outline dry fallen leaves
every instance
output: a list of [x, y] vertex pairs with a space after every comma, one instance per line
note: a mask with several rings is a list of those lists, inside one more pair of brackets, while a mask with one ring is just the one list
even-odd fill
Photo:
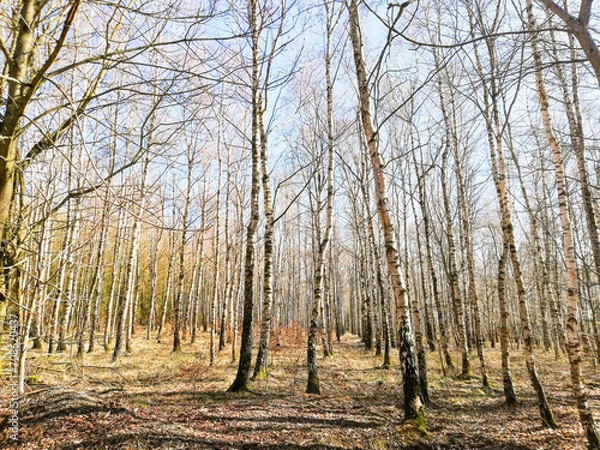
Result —
[[[514, 409], [504, 406], [498, 370], [499, 364], [497, 350], [489, 350], [493, 389], [481, 389], [478, 377], [464, 382], [453, 377], [443, 378], [434, 353], [429, 358], [430, 392], [433, 402], [427, 410], [428, 433], [424, 434], [401, 421], [398, 369], [382, 370], [379, 358], [365, 352], [356, 337], [346, 336], [336, 347], [336, 356], [319, 361], [323, 396], [303, 395], [305, 370], [302, 365], [304, 348], [300, 345], [286, 346], [282, 336], [277, 352], [271, 352], [270, 378], [253, 382], [254, 394], [232, 394], [224, 392], [235, 374], [236, 366], [228, 360], [230, 352], [224, 351], [216, 365], [211, 367], [201, 355], [202, 342], [184, 347], [183, 354], [172, 357], [168, 344], [151, 343], [140, 339], [133, 348], [145, 349], [126, 358], [118, 365], [110, 365], [108, 356], [102, 353], [86, 356], [85, 371], [80, 370], [83, 362], [72, 363], [60, 355], [35, 358], [32, 366], [42, 383], [26, 396], [21, 405], [20, 441], [16, 446], [6, 441], [7, 433], [2, 434], [3, 448], [26, 449], [259, 449], [384, 449], [407, 448], [419, 449], [554, 450], [566, 449], [585, 450], [585, 444], [569, 389], [565, 389], [566, 361], [555, 361], [549, 356], [539, 355], [540, 374], [545, 383], [560, 429], [543, 429], [538, 419], [533, 392], [528, 385], [523, 363], [518, 353], [512, 357], [519, 403]], [[600, 403], [599, 379], [591, 377], [590, 403], [597, 408]], [[57, 362], [64, 362], [66, 369], [58, 376], [52, 370]]]

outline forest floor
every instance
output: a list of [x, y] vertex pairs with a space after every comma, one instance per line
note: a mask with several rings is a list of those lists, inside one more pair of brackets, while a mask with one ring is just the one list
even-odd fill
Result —
[[[0, 448], [85, 450], [114, 449], [414, 449], [560, 450], [567, 449], [582, 450], [586, 447], [569, 384], [568, 366], [565, 356], [558, 362], [549, 354], [537, 354], [540, 374], [560, 427], [555, 430], [543, 428], [539, 419], [534, 394], [528, 383], [521, 351], [514, 349], [512, 355], [513, 373], [519, 404], [509, 409], [503, 402], [498, 349], [488, 349], [492, 389], [483, 389], [478, 375], [467, 382], [442, 372], [437, 352], [428, 354], [430, 392], [432, 403], [427, 409], [427, 434], [403, 422], [397, 405], [401, 401], [398, 366], [388, 371], [380, 368], [381, 358], [365, 351], [358, 338], [348, 335], [335, 345], [335, 356], [318, 360], [323, 396], [303, 394], [306, 382], [305, 349], [301, 338], [285, 339], [270, 352], [270, 377], [250, 383], [254, 393], [226, 393], [235, 376], [238, 365], [231, 362], [231, 346], [220, 352], [216, 365], [208, 366], [207, 337], [205, 333], [195, 345], [184, 343], [182, 353], [172, 354], [170, 342], [157, 343], [138, 336], [133, 341], [133, 353], [114, 364], [102, 349], [79, 360], [70, 354], [51, 355], [30, 351], [29, 372], [36, 375], [39, 383], [29, 387], [20, 404], [18, 444], [9, 441], [5, 417], [0, 420]], [[587, 359], [585, 370], [591, 405], [600, 424], [600, 373]], [[7, 380], [0, 380], [2, 408], [8, 401]], [[476, 373], [477, 360], [474, 355], [472, 364]]]

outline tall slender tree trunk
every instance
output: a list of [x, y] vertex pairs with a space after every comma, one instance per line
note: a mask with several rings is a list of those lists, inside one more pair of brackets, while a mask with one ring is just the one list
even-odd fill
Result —
[[[409, 299], [409, 305], [412, 315], [417, 356], [421, 397], [425, 404], [430, 403], [428, 388], [427, 365], [424, 342], [423, 326], [416, 278], [413, 274], [413, 289], [414, 295], [412, 300], [407, 290], [407, 296]], [[403, 267], [404, 271], [406, 283], [408, 285], [411, 278], [411, 268], [409, 252], [408, 223], [408, 206], [410, 201], [412, 206], [414, 206], [412, 195], [409, 201], [407, 193], [412, 191], [412, 184], [410, 180], [410, 176], [401, 167], [400, 172], [400, 176], [402, 180], [402, 213], [401, 217], [405, 218], [402, 225], [402, 237], [405, 244], [403, 247], [404, 253]], [[401, 203], [397, 200], [397, 206]]]
[[503, 384], [504, 395], [507, 405], [511, 406], [517, 403], [516, 395], [514, 389], [510, 367], [510, 354], [509, 341], [508, 318], [509, 313], [506, 303], [506, 265], [508, 258], [508, 246], [505, 242], [498, 266], [498, 282], [497, 289], [499, 305], [500, 319], [500, 340], [502, 364]]
[[446, 227], [446, 233], [448, 244], [448, 275], [450, 283], [451, 296], [456, 314], [457, 324], [458, 342], [462, 357], [462, 370], [460, 376], [463, 379], [470, 379], [472, 375], [470, 364], [469, 352], [467, 344], [467, 337], [463, 301], [460, 291], [458, 274], [456, 260], [456, 252], [450, 205], [450, 201], [448, 193], [446, 172], [447, 160], [449, 148], [447, 146], [442, 153], [441, 175]]
[[[541, 195], [538, 195], [541, 199], [542, 206], [539, 211], [544, 232], [543, 239], [544, 256], [546, 264], [545, 266], [548, 273], [548, 289], [551, 295], [547, 296], [550, 302], [551, 314], [553, 326], [553, 337], [555, 341], [555, 359], [558, 360], [561, 353], [566, 354], [566, 340], [565, 328], [562, 316], [563, 309], [561, 303], [561, 298], [558, 277], [556, 259], [552, 257], [552, 249], [551, 245], [554, 240], [553, 236], [556, 230], [551, 224], [552, 219], [549, 215], [549, 211], [550, 199], [548, 199], [548, 186], [545, 174], [546, 169], [542, 167], [540, 173], [540, 178], [541, 186], [535, 186], [541, 191]], [[539, 155], [540, 162], [542, 159], [542, 152], [540, 148]], [[555, 264], [550, 265], [551, 260]]]
[[[211, 306], [210, 309], [210, 358], [209, 365], [214, 365], [216, 358], [216, 338], [217, 330], [218, 300], [221, 290], [220, 281], [220, 255], [221, 251], [220, 246], [220, 219], [222, 180], [222, 162], [221, 151], [219, 142], [217, 152], [218, 165], [217, 186], [217, 194], [215, 210], [214, 253], [215, 251], [214, 262], [213, 287]], [[222, 138], [219, 136], [219, 140]]]
[[[427, 405], [430, 403], [428, 388], [427, 371], [427, 363], [424, 345], [421, 338], [421, 345], [417, 347], [418, 351], [418, 355], [419, 373], [423, 399]], [[418, 263], [419, 277], [423, 300], [423, 305], [427, 305], [428, 296], [425, 273], [422, 254], [421, 238], [421, 234], [418, 229], [416, 233], [416, 242], [418, 257]], [[415, 314], [415, 328], [423, 322], [421, 319], [420, 314]], [[411, 207], [415, 215], [417, 215], [414, 196], [411, 196]], [[431, 351], [435, 350], [435, 346], [432, 349], [433, 343], [431, 341], [430, 346]], [[426, 314], [425, 323], [429, 322], [429, 319]], [[409, 190], [413, 191], [412, 182]], [[426, 329], [431, 325], [425, 324]], [[419, 342], [419, 338], [417, 336], [417, 342]]]
[[225, 348], [227, 337], [227, 330], [231, 331], [231, 327], [228, 326], [227, 313], [231, 316], [233, 313], [233, 293], [232, 266], [231, 262], [232, 250], [230, 235], [229, 219], [230, 213], [229, 208], [231, 187], [231, 159], [230, 148], [227, 146], [227, 176], [225, 198], [224, 234], [225, 238], [224, 246], [225, 250], [225, 266], [224, 270], [225, 278], [225, 284], [223, 304], [223, 310], [221, 318], [218, 350], [220, 351]]
[[121, 279], [120, 270], [120, 262], [122, 255], [122, 242], [124, 238], [123, 234], [125, 229], [125, 222], [126, 218], [124, 210], [120, 209], [119, 213], [117, 233], [115, 237], [115, 241], [113, 251], [113, 262], [112, 267], [113, 275], [111, 279], [107, 309], [107, 314], [104, 332], [103, 344], [105, 351], [109, 350], [113, 340], [113, 312], [115, 305], [116, 297], [118, 290], [118, 285]]
[[[332, 321], [333, 323], [332, 286], [332, 281], [331, 277], [332, 273], [328, 264], [325, 265], [327, 267], [324, 278], [323, 312], [324, 321], [323, 322], [323, 357], [331, 357], [334, 355], [333, 342], [333, 328]], [[330, 262], [332, 258], [328, 257], [326, 261]], [[331, 251], [331, 242], [328, 247]]]
[[[389, 308], [387, 304], [387, 297], [385, 292], [384, 277], [381, 266], [381, 258], [375, 237], [375, 233], [373, 223], [373, 218], [370, 210], [368, 207], [366, 221], [368, 237], [373, 251], [373, 257], [375, 268], [376, 284], [376, 288], [378, 292], [381, 306], [383, 331], [384, 349], [382, 368], [390, 369], [392, 365], [391, 356], [391, 333], [389, 319]], [[360, 183], [361, 190], [363, 195], [363, 200], [366, 205], [370, 204], [368, 192], [364, 185]]]
[[[447, 163], [450, 150], [458, 151], [457, 127], [454, 109], [456, 105], [453, 91], [451, 87], [448, 100], [443, 89], [442, 75], [448, 79], [447, 84], [450, 84], [448, 73], [445, 69], [443, 74], [439, 74], [437, 82], [440, 105], [444, 123], [445, 142], [442, 154], [441, 175], [442, 191], [446, 232], [446, 236], [448, 243], [448, 275], [452, 302], [456, 317], [458, 341], [462, 359], [462, 367], [460, 377], [464, 379], [470, 379], [472, 375], [468, 343], [465, 307], [460, 290], [453, 225], [448, 188], [448, 180], [446, 174]], [[438, 52], [434, 50], [434, 59], [438, 67], [442, 66]]]
[[[521, 336], [523, 340], [526, 364], [532, 385], [538, 397], [538, 404], [543, 425], [554, 428], [558, 427], [556, 423], [547, 401], [545, 393], [537, 372], [533, 350], [533, 342], [528, 308], [522, 274], [514, 237], [513, 227], [505, 184], [505, 177], [504, 158], [502, 150], [502, 136], [498, 131], [495, 141], [495, 150], [491, 150], [492, 167], [502, 218], [502, 228], [503, 240], [507, 246], [516, 284], [521, 328]], [[496, 110], [494, 113], [496, 125], [500, 124]]]
[[[331, 236], [334, 194], [333, 189], [334, 154], [333, 112], [332, 80], [330, 71], [331, 57], [331, 32], [329, 28], [331, 24], [330, 17], [331, 17], [330, 4], [325, 2], [328, 29], [327, 34], [326, 55], [325, 59], [326, 79], [327, 115], [327, 172], [326, 176], [327, 182], [325, 214], [325, 226], [323, 231], [317, 229], [317, 253], [315, 261], [313, 288], [313, 303], [310, 318], [310, 325], [307, 346], [307, 355], [308, 377], [306, 393], [313, 394], [321, 394], [316, 359], [316, 354], [319, 308], [322, 301], [323, 291], [323, 281], [325, 274], [325, 258]], [[320, 214], [320, 207], [317, 207], [317, 214]], [[318, 227], [321, 221], [316, 220]]]
[[[171, 296], [175, 267], [175, 262], [176, 252], [175, 248], [176, 240], [175, 234], [171, 232], [169, 237], [170, 243], [169, 259], [167, 271], [167, 277], [160, 320], [158, 326], [156, 339], [159, 344], [161, 341], [162, 331], [165, 324]], [[174, 217], [173, 222], [174, 224]]]
[[191, 343], [195, 343], [197, 338], [198, 320], [198, 316], [200, 305], [200, 298], [204, 284], [204, 251], [205, 247], [204, 236], [204, 232], [206, 224], [206, 205], [207, 183], [207, 179], [205, 176], [203, 183], [203, 187], [201, 199], [201, 208], [200, 231], [198, 239], [197, 251], [195, 263], [197, 267], [197, 273], [195, 277], [195, 289], [193, 293], [192, 308], [192, 320]]
[[[48, 353], [53, 354], [56, 349], [56, 331], [60, 316], [60, 310], [62, 302], [62, 285], [63, 287], [66, 274], [66, 270], [61, 266], [59, 274], [58, 284], [59, 290], [58, 294], [55, 299], [51, 315], [50, 327], [48, 333]], [[66, 233], [62, 251], [66, 251], [66, 248], [69, 243], [69, 232]], [[61, 263], [66, 265], [66, 260]]]
[[[484, 110], [492, 170], [492, 176], [496, 190], [500, 211], [503, 242], [511, 262], [516, 286], [520, 321], [520, 336], [523, 340], [526, 365], [532, 386], [536, 392], [538, 399], [538, 405], [541, 419], [544, 426], [555, 428], [557, 426], [538, 375], [533, 350], [533, 340], [529, 313], [521, 266], [517, 251], [506, 183], [505, 157], [503, 151], [503, 141], [506, 125], [501, 122], [499, 107], [498, 103], [501, 95], [497, 85], [497, 61], [495, 42], [491, 37], [485, 40], [490, 62], [491, 74], [489, 94], [484, 92]], [[478, 71], [483, 80], [484, 75], [478, 51], [474, 48], [475, 58]]]
[[[567, 346], [570, 365], [572, 388], [576, 401], [581, 423], [585, 431], [590, 449], [600, 449], [600, 436], [596, 428], [593, 415], [589, 407], [585, 390], [582, 382], [581, 359], [581, 345], [578, 328], [579, 290], [571, 224], [569, 213], [567, 190], [562, 151], [554, 135], [549, 107], [548, 98], [543, 79], [541, 55], [539, 51], [537, 39], [534, 35], [531, 41], [535, 67], [535, 74], [537, 91], [545, 134], [551, 151], [555, 170], [558, 196], [559, 214], [563, 235], [563, 247], [564, 251], [568, 285], [567, 292], [568, 307], [567, 330]], [[532, 10], [533, 6], [531, 0], [527, 0], [528, 27], [532, 31], [538, 30]]]
[[[541, 280], [538, 280], [536, 287], [540, 297], [540, 304], [542, 320], [542, 331], [545, 352], [550, 347], [551, 343], [550, 334], [545, 312], [546, 308], [553, 304], [552, 293], [547, 266], [543, 253], [540, 234], [538, 226], [524, 182], [521, 169], [514, 147], [511, 142], [508, 147], [518, 176], [521, 191], [529, 218], [536, 260], [536, 267], [541, 275]], [[559, 345], [557, 342], [556, 351]]]
[[[569, 35], [570, 42], [571, 68], [572, 97], [568, 90], [568, 83], [562, 65], [558, 65], [554, 67], [562, 91], [569, 128], [570, 139], [576, 157], [582, 201], [588, 236], [594, 262], [596, 282], [600, 281], [600, 239], [597, 222], [598, 210], [594, 197], [590, 188], [591, 184], [585, 156], [586, 150], [579, 94], [579, 77], [577, 71], [576, 54], [573, 35]], [[594, 332], [596, 343], [597, 353], [596, 357], [600, 362], [600, 334]], [[555, 33], [551, 32], [552, 43], [554, 51], [558, 51]], [[595, 319], [592, 324], [597, 327]], [[534, 18], [533, 26], [537, 26]]]
[[258, 19], [260, 6], [258, 0], [248, 0], [247, 2], [250, 25], [252, 56], [252, 72], [251, 79], [252, 101], [251, 148], [252, 169], [250, 203], [250, 216], [246, 232], [246, 247], [244, 263], [243, 296], [244, 300], [243, 307], [242, 332], [238, 369], [235, 380], [228, 390], [233, 392], [250, 390], [248, 386], [252, 359], [252, 336], [254, 280], [255, 238], [259, 220], [259, 204], [258, 200], [260, 187], [260, 131], [259, 118], [261, 110], [260, 79], [259, 30]]
[[398, 265], [398, 253], [395, 240], [395, 234], [386, 194], [386, 185], [383, 170], [383, 162], [378, 149], [378, 143], [376, 134], [372, 124], [369, 88], [366, 69], [362, 53], [362, 41], [360, 29], [357, 0], [351, 0], [349, 4], [350, 37], [352, 44], [360, 101], [359, 105], [362, 124], [372, 164], [375, 184], [377, 207], [384, 235], [388, 272], [392, 285], [393, 293], [396, 304], [396, 317], [401, 368], [403, 379], [403, 394], [404, 398], [403, 407], [405, 419], [414, 420], [420, 427], [425, 428], [425, 407], [421, 398], [420, 387], [413, 332], [410, 325], [408, 301]]
[[[370, 285], [371, 273], [369, 265], [371, 261], [368, 242], [364, 237], [363, 231], [358, 224], [357, 236], [360, 242], [365, 242], [361, 246], [362, 252], [362, 256], [360, 264], [361, 303], [361, 318], [362, 330], [361, 337], [365, 346], [365, 350], [369, 352], [373, 350], [373, 332], [372, 309], [372, 290]], [[364, 206], [365, 209], [370, 206]]]
[[[448, 335], [445, 322], [445, 312], [441, 302], [441, 294], [439, 291], [437, 275], [434, 267], [431, 243], [431, 230], [429, 214], [427, 206], [425, 187], [425, 175], [424, 171], [417, 175], [417, 187], [419, 199], [419, 204], [421, 211], [423, 222], [423, 229], [425, 237], [425, 253], [428, 269], [431, 279], [432, 293], [434, 298], [434, 302], [438, 317], [438, 326], [440, 334], [440, 341], [441, 351], [443, 355], [443, 359], [448, 367], [453, 368], [454, 364], [448, 346]], [[416, 158], [413, 154], [415, 169], [418, 171]]]
[[125, 338], [125, 350], [126, 354], [132, 354], [132, 337], [135, 332], [135, 320], [139, 302], [140, 292], [139, 279], [140, 281], [140, 261], [139, 244], [138, 242], [137, 255], [134, 262], [133, 274], [133, 281], [132, 290], [133, 288], [132, 300], [129, 305], [129, 310], [127, 320]]
[[271, 330], [271, 314], [273, 297], [272, 292], [273, 248], [273, 218], [271, 193], [267, 155], [267, 143], [268, 137], [264, 122], [264, 116], [267, 106], [267, 91], [262, 93], [261, 108], [258, 123], [260, 134], [260, 152], [261, 174], [263, 194], [263, 204], [265, 219], [263, 266], [263, 293], [262, 316], [257, 356], [253, 374], [253, 378], [261, 379], [267, 377], [267, 366], [269, 346]]
[[193, 147], [190, 143], [187, 150], [187, 180], [182, 219], [181, 239], [179, 249], [179, 259], [178, 276], [175, 296], [174, 307], [173, 345], [172, 352], [176, 353], [181, 351], [181, 338], [182, 326], [183, 306], [185, 286], [185, 250], [187, 239], [188, 220], [193, 182], [192, 178], [194, 162], [194, 156], [197, 149]]
[[325, 263], [327, 251], [330, 242], [332, 225], [333, 201], [334, 139], [335, 140], [333, 124], [333, 79], [331, 71], [332, 56], [332, 35], [335, 27], [334, 18], [334, 2], [324, 1], [326, 36], [324, 62], [325, 66], [326, 100], [326, 136], [327, 158], [325, 216], [325, 225], [323, 230], [319, 229], [321, 222], [318, 217], [321, 213], [322, 204], [320, 198], [317, 199], [316, 241], [317, 251], [314, 264], [312, 309], [310, 315], [310, 323], [307, 344], [307, 358], [308, 376], [306, 394], [321, 394], [316, 359], [316, 352], [318, 328], [319, 308], [324, 305], [322, 314], [323, 334], [323, 352], [325, 356], [331, 356], [333, 352], [331, 345], [329, 300], [324, 289], [327, 268]]
[[85, 350], [85, 334], [92, 317], [92, 310], [95, 309], [95, 302], [96, 295], [94, 283], [95, 284], [94, 279], [90, 280], [89, 274], [85, 279], [92, 283], [92, 287], [90, 290], [86, 290], [89, 296], [85, 302], [85, 306], [80, 303], [81, 312], [81, 316], [78, 333], [77, 334], [78, 339], [77, 342], [77, 356], [82, 357]]
[[32, 313], [31, 337], [33, 341], [33, 349], [42, 350], [42, 328], [44, 320], [44, 306], [48, 298], [47, 288], [43, 284], [48, 278], [50, 270], [50, 265], [47, 261], [49, 249], [51, 244], [53, 221], [49, 218], [40, 226], [39, 237], [39, 246], [38, 255], [36, 255], [37, 277], [33, 295], [34, 297], [31, 315]]
[[[232, 341], [231, 358], [232, 362], [235, 362], [237, 358], [237, 346], [239, 334], [239, 316], [241, 297], [241, 293], [244, 281], [242, 274], [242, 262], [246, 255], [240, 251], [236, 253], [236, 259], [235, 264], [236, 270], [234, 270], [235, 277], [233, 282], [235, 287], [232, 296], [232, 313], [231, 317]], [[237, 223], [244, 223], [244, 210], [242, 206], [242, 201], [238, 192], [236, 200], [236, 212], [238, 219]], [[244, 249], [244, 240], [243, 233], [240, 233], [239, 237], [239, 248]]]
[[158, 274], [158, 249], [162, 234], [162, 230], [160, 230], [160, 234], [156, 239], [149, 242], [148, 249], [149, 259], [148, 264], [150, 288], [150, 300], [148, 322], [146, 332], [146, 339], [150, 340], [151, 335], [154, 328], [156, 305]]
[[95, 348], [95, 342], [99, 324], [103, 285], [104, 273], [104, 261], [107, 245], [109, 227], [108, 226], [108, 219], [110, 211], [110, 203], [108, 200], [108, 189], [104, 201], [101, 219], [101, 230], [100, 241], [98, 244], [96, 260], [96, 268], [93, 281], [92, 297], [94, 304], [91, 314], [90, 332], [88, 344], [88, 353], [92, 353]]
[[484, 338], [481, 327], [481, 317], [479, 307], [479, 299], [475, 283], [475, 268], [473, 250], [471, 239], [471, 229], [469, 209], [467, 203], [467, 196], [460, 158], [457, 146], [454, 146], [454, 153], [456, 168], [458, 195], [459, 205], [461, 213], [459, 214], [462, 225], [462, 235], [464, 240], [468, 277], [468, 296], [470, 299], [473, 310], [474, 338], [478, 356], [480, 363], [480, 368], [482, 379], [482, 385], [486, 387], [490, 387], [487, 371], [486, 362]]
[[[75, 263], [75, 255], [76, 239], [80, 225], [79, 220], [80, 200], [76, 199], [73, 210], [69, 209], [67, 216], [67, 245], [64, 251], [66, 252], [65, 265], [60, 269], [66, 271], [64, 278], [64, 284], [59, 287], [64, 291], [60, 294], [64, 296], [64, 308], [59, 318], [58, 329], [58, 339], [56, 351], [61, 353], [67, 350], [66, 341], [72, 314], [76, 300], [76, 288], [78, 268]], [[69, 178], [71, 178], [71, 170], [69, 170]]]
[[127, 338], [130, 332], [134, 311], [133, 306], [134, 300], [137, 270], [137, 263], [139, 255], [140, 231], [142, 217], [145, 205], [145, 185], [150, 161], [150, 157], [146, 156], [143, 166], [139, 191], [141, 195], [139, 207], [133, 218], [133, 223], [130, 247], [128, 253], [125, 271], [125, 284], [122, 291], [117, 316], [117, 328], [112, 358], [113, 362], [117, 361], [123, 352], [123, 346], [127, 344]]

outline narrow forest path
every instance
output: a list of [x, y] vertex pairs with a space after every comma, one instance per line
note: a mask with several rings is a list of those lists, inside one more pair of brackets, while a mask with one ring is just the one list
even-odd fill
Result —
[[[303, 365], [305, 354], [302, 338], [281, 337], [281, 342], [293, 340], [293, 345], [274, 346], [270, 358], [271, 377], [251, 383], [255, 393], [234, 394], [225, 392], [235, 375], [236, 364], [231, 363], [230, 348], [220, 353], [216, 366], [208, 367], [205, 343], [185, 344], [181, 354], [170, 354], [170, 343], [158, 344], [138, 337], [134, 343], [134, 354], [113, 365], [103, 352], [85, 356], [83, 363], [64, 354], [51, 356], [32, 353], [31, 368], [40, 382], [26, 394], [20, 409], [20, 443], [10, 445], [2, 433], [2, 448], [29, 449], [386, 449], [404, 448], [423, 449], [514, 449], [583, 450], [585, 445], [570, 395], [566, 361], [557, 362], [541, 354], [541, 374], [548, 384], [549, 395], [561, 427], [557, 430], [542, 430], [538, 419], [533, 392], [528, 386], [521, 354], [515, 349], [513, 358], [519, 406], [511, 409], [504, 407], [497, 367], [492, 363], [491, 372], [494, 389], [481, 389], [478, 378], [468, 381], [442, 376], [436, 352], [429, 355], [431, 393], [434, 404], [428, 408], [427, 418], [429, 431], [427, 435], [400, 423], [395, 406], [400, 399], [397, 367], [389, 371], [378, 368], [381, 359], [366, 352], [357, 337], [347, 335], [335, 347], [335, 357], [319, 360], [323, 396], [304, 395], [306, 369]], [[591, 405], [597, 408], [600, 404], [600, 378], [589, 380], [592, 390]], [[498, 360], [494, 350], [490, 349], [491, 361]]]

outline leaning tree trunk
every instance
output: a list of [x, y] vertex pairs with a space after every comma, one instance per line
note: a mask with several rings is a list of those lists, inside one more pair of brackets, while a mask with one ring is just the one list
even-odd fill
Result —
[[[492, 148], [491, 154], [494, 179], [502, 216], [502, 228], [503, 240], [508, 247], [509, 254], [516, 284], [521, 326], [521, 335], [523, 340], [526, 365], [532, 385], [538, 397], [538, 404], [543, 425], [548, 427], [557, 428], [556, 423], [547, 401], [545, 393], [537, 372], [533, 350], [533, 339], [531, 333], [531, 327], [523, 279], [516, 247], [508, 197], [505, 185], [504, 157], [502, 151], [502, 136], [497, 132], [495, 142], [495, 152]], [[496, 124], [498, 124], [497, 110], [494, 114]]]
[[[489, 38], [485, 41], [490, 61], [491, 73], [489, 94], [484, 91], [484, 114], [489, 145], [493, 179], [500, 209], [503, 244], [507, 248], [512, 266], [516, 285], [519, 308], [521, 335], [523, 340], [526, 365], [532, 386], [536, 392], [538, 399], [538, 405], [541, 419], [544, 426], [555, 428], [557, 426], [538, 375], [533, 350], [533, 341], [529, 313], [520, 262], [517, 251], [506, 183], [505, 159], [503, 152], [503, 136], [505, 125], [501, 123], [498, 101], [501, 97], [496, 81], [498, 63], [495, 44], [493, 38]], [[484, 75], [478, 50], [474, 47], [476, 68], [483, 81]]]
[[[589, 449], [600, 449], [600, 436], [596, 428], [593, 415], [589, 407], [582, 380], [581, 359], [581, 345], [579, 337], [578, 311], [579, 289], [577, 275], [577, 270], [568, 202], [566, 179], [563, 163], [563, 154], [554, 135], [547, 96], [542, 71], [542, 61], [535, 34], [531, 42], [535, 66], [536, 87], [541, 111], [545, 135], [551, 150], [556, 175], [556, 179], [560, 220], [563, 233], [563, 246], [567, 271], [568, 286], [567, 290], [568, 308], [567, 331], [567, 346], [570, 365], [572, 388], [576, 401], [581, 423], [587, 435]], [[532, 9], [532, 0], [527, 0], [528, 26], [532, 31], [537, 29]]]
[[369, 87], [366, 69], [362, 53], [362, 41], [359, 21], [358, 6], [357, 0], [351, 0], [349, 4], [350, 37], [352, 45], [358, 85], [360, 114], [364, 133], [370, 156], [374, 177], [377, 207], [384, 235], [388, 272], [392, 285], [393, 293], [396, 304], [396, 317], [401, 368], [403, 379], [403, 391], [404, 399], [403, 406], [405, 419], [413, 420], [421, 427], [425, 428], [425, 407], [420, 396], [420, 387], [416, 357], [414, 338], [410, 325], [408, 301], [398, 265], [398, 252], [396, 247], [394, 227], [392, 221], [386, 194], [386, 185], [383, 170], [383, 162], [378, 147], [377, 136], [372, 123]]
[[565, 8], [561, 8], [557, 3], [552, 0], [538, 0], [563, 21], [571, 33], [575, 36], [592, 67], [599, 84], [600, 82], [600, 51], [590, 31], [589, 25], [593, 0], [582, 0], [580, 11], [577, 17], [572, 16]]
[[568, 201], [566, 191], [566, 183], [562, 159], [562, 153], [553, 135], [552, 127], [549, 114], [547, 110], [547, 99], [544, 88], [539, 83], [538, 90], [545, 131], [552, 152], [556, 173], [560, 220], [563, 231], [563, 245], [567, 270], [568, 285], [567, 294], [568, 306], [566, 333], [567, 337], [567, 347], [570, 365], [572, 387], [576, 400], [580, 418], [582, 425], [586, 432], [589, 449], [600, 449], [600, 436], [597, 431], [593, 416], [588, 404], [587, 398], [582, 381], [581, 358], [581, 345], [578, 332], [579, 325], [578, 320], [578, 286], [577, 271], [571, 226], [568, 209]]
[[[566, 113], [568, 121], [570, 138], [576, 157], [582, 201], [588, 236], [594, 262], [596, 282], [600, 281], [600, 238], [596, 218], [598, 214], [597, 205], [591, 190], [590, 179], [586, 163], [583, 124], [579, 95], [579, 79], [576, 60], [577, 56], [572, 35], [570, 35], [570, 54], [572, 59], [571, 66], [572, 98], [568, 91], [568, 85], [562, 65], [556, 65], [554, 68], [562, 90]], [[600, 334], [594, 330], [597, 352], [596, 357], [600, 362]], [[554, 32], [551, 32], [552, 42], [554, 51], [558, 52]], [[597, 320], [592, 320], [593, 327], [597, 329]]]

